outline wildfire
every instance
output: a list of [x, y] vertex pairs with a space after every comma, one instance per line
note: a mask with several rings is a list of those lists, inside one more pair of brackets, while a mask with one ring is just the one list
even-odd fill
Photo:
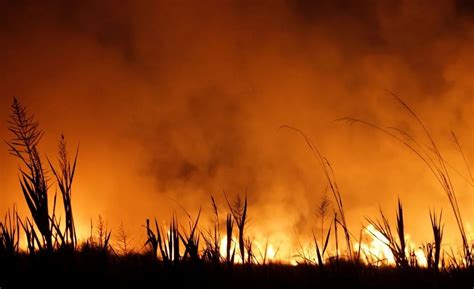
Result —
[[[248, 247], [244, 248], [244, 253], [247, 257], [249, 253], [252, 253], [252, 258], [254, 262], [261, 263], [266, 263], [270, 262], [281, 261], [278, 255], [278, 249], [275, 249], [274, 245], [268, 242], [253, 241], [252, 246], [251, 252], [250, 252]], [[236, 246], [237, 242], [236, 238], [232, 237], [232, 247], [231, 251], [234, 256], [234, 261], [237, 263], [242, 263], [242, 257], [239, 251], [238, 246]], [[220, 252], [221, 256], [227, 256], [226, 247], [227, 249], [227, 238], [222, 236], [220, 243]]]
[[355, 243], [354, 247], [356, 251], [361, 253], [361, 257], [369, 264], [383, 265], [384, 264], [395, 264], [395, 260], [392, 253], [387, 245], [389, 241], [385, 237], [385, 236], [375, 229], [371, 224], [364, 228], [364, 237], [370, 240], [367, 242]]
[[[384, 235], [375, 229], [373, 225], [370, 224], [364, 228], [363, 235], [363, 240], [368, 240], [360, 243], [355, 243], [354, 248], [356, 252], [360, 252], [361, 260], [367, 262], [365, 263], [379, 266], [384, 265], [395, 265], [395, 258], [388, 245], [389, 241]], [[413, 242], [408, 234], [406, 234], [406, 245], [405, 254], [417, 262], [417, 264], [422, 267], [427, 266], [427, 262], [425, 254], [422, 249]]]
[[[354, 243], [353, 248], [355, 253], [359, 256], [361, 261], [369, 265], [382, 266], [386, 265], [390, 266], [395, 265], [395, 258], [388, 245], [389, 241], [381, 232], [377, 231], [373, 225], [369, 224], [363, 230], [360, 242]], [[297, 265], [301, 262], [297, 254], [283, 254], [280, 250], [280, 245], [276, 245], [267, 239], [261, 238], [253, 238], [250, 247], [247, 245], [244, 249], [245, 258], [247, 259], [250, 252], [252, 261], [261, 264], [274, 262]], [[427, 267], [427, 261], [424, 250], [412, 240], [409, 234], [405, 234], [406, 251], [405, 252], [408, 259], [415, 260], [417, 265], [423, 267]], [[234, 257], [234, 263], [242, 263], [242, 258], [238, 244], [238, 240], [236, 236], [232, 236], [231, 243], [231, 253]], [[90, 236], [95, 234], [95, 228], [87, 228], [85, 224], [80, 224], [78, 229], [80, 238], [85, 240]], [[219, 243], [219, 251], [222, 258], [227, 258], [227, 237], [223, 236]], [[344, 256], [344, 252], [340, 248], [337, 253], [334, 249], [323, 257], [324, 264], [331, 258], [335, 256]], [[316, 254], [310, 242], [307, 246], [303, 246], [305, 251], [308, 255], [310, 260], [316, 260]], [[171, 238], [171, 230], [164, 225], [167, 238]], [[21, 247], [26, 249], [26, 241], [23, 237]], [[470, 231], [470, 223], [466, 226]], [[181, 246], [180, 250], [185, 250]], [[291, 251], [291, 248], [286, 248]]]

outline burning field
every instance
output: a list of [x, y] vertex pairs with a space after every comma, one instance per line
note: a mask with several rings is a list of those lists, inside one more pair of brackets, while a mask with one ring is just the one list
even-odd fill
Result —
[[474, 178], [471, 166], [474, 154], [473, 118], [474, 80], [474, 4], [465, 0], [424, 1], [229, 0], [181, 1], [34, 1], [0, 1], [0, 123], [0, 136], [5, 142], [0, 154], [0, 253], [0, 288], [13, 288], [30, 286], [132, 288], [149, 286], [215, 288], [323, 288], [336, 286], [362, 288], [471, 288], [474, 284]]

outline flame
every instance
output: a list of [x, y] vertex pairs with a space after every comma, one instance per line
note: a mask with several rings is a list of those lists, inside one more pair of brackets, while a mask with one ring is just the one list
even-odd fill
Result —
[[[370, 224], [363, 228], [362, 240], [353, 244], [354, 252], [359, 252], [360, 260], [367, 264], [378, 266], [382, 266], [386, 265], [395, 266], [395, 259], [388, 245], [389, 241], [381, 232], [377, 231], [373, 225]], [[266, 237], [252, 239], [252, 250], [253, 256], [252, 261], [260, 264], [276, 262], [298, 266], [301, 260], [298, 254], [290, 254], [296, 249], [288, 248], [288, 255], [281, 253], [280, 246], [276, 246]], [[427, 261], [425, 253], [421, 247], [414, 242], [409, 234], [405, 234], [406, 249], [405, 252], [407, 258], [415, 258], [418, 266], [427, 267]], [[86, 240], [91, 235], [95, 234], [94, 228], [91, 229], [91, 224], [82, 223], [78, 223], [77, 230], [80, 242]], [[234, 262], [242, 264], [242, 259], [238, 245], [238, 240], [236, 236], [232, 236], [231, 241], [231, 251], [234, 255]], [[223, 236], [220, 241], [220, 254], [224, 260], [227, 256], [227, 237]], [[316, 254], [313, 245], [309, 244], [301, 248], [307, 256], [316, 260]], [[326, 253], [322, 261], [326, 263], [328, 259], [337, 255], [343, 257], [344, 253], [340, 248], [337, 252], [334, 248], [332, 255]], [[25, 238], [20, 238], [20, 247], [25, 250], [27, 246]], [[171, 231], [164, 223], [163, 228], [168, 238], [170, 237]], [[467, 232], [471, 233], [471, 225], [466, 223]], [[245, 247], [245, 254], [247, 258], [249, 252]], [[182, 246], [180, 249], [185, 250]]]
[[392, 253], [387, 245], [389, 241], [385, 236], [375, 229], [373, 225], [369, 224], [365, 229], [365, 235], [371, 240], [367, 243], [355, 244], [355, 249], [361, 251], [361, 254], [365, 256], [365, 262], [378, 265], [389, 264], [395, 264], [395, 260]]
[[[360, 251], [361, 259], [367, 263], [379, 266], [384, 265], [395, 265], [395, 259], [388, 245], [389, 241], [384, 235], [375, 229], [371, 224], [364, 228], [364, 237], [369, 241], [354, 244], [354, 248], [356, 251]], [[427, 267], [427, 260], [424, 251], [412, 241], [409, 234], [406, 234], [405, 242], [406, 246], [405, 252], [406, 256], [413, 255], [418, 265], [423, 267]]]
[[[253, 256], [253, 261], [260, 263], [267, 263], [271, 262], [282, 261], [278, 255], [278, 250], [276, 250], [274, 245], [267, 241], [263, 242], [254, 240], [252, 244]], [[238, 263], [242, 263], [242, 258], [238, 246], [238, 242], [234, 236], [232, 237], [231, 254], [235, 250], [234, 262]], [[227, 247], [227, 237], [222, 237], [220, 243], [220, 254], [225, 258], [227, 255], [226, 249]], [[249, 253], [247, 249], [244, 249], [244, 253], [247, 255]]]

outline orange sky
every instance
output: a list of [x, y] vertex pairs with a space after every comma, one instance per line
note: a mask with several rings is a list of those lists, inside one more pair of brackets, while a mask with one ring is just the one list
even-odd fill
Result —
[[[211, 211], [209, 196], [214, 193], [224, 209], [223, 190], [231, 195], [248, 190], [250, 205], [250, 228], [255, 235], [270, 236], [275, 240], [291, 240], [297, 232], [308, 237], [317, 226], [314, 211], [326, 184], [321, 170], [300, 136], [278, 128], [286, 123], [304, 130], [332, 162], [345, 203], [349, 224], [356, 234], [367, 216], [375, 217], [379, 205], [393, 217], [398, 195], [405, 204], [409, 233], [421, 242], [430, 239], [428, 208], [444, 208], [448, 238], [457, 236], [446, 196], [420, 161], [398, 143], [366, 127], [333, 122], [337, 117], [352, 116], [416, 132], [408, 116], [384, 90], [396, 91], [426, 121], [450, 163], [465, 173], [463, 163], [450, 137], [450, 129], [456, 131], [470, 161], [474, 163], [473, 111], [474, 73], [474, 6], [468, 1], [305, 1], [169, 1], [66, 1], [0, 1], [0, 121], [0, 137], [6, 140], [10, 138], [6, 123], [14, 94], [34, 113], [46, 133], [40, 149], [52, 159], [61, 131], [65, 134], [71, 146], [80, 142], [81, 150], [72, 201], [80, 231], [87, 231], [89, 220], [101, 214], [114, 229], [122, 221], [138, 241], [144, 238], [145, 232], [141, 226], [149, 216], [168, 220], [174, 210], [181, 212], [178, 203], [193, 213], [202, 206], [207, 216]], [[17, 160], [9, 155], [5, 144], [0, 152], [0, 213], [17, 203], [26, 215], [24, 202], [17, 179]], [[453, 174], [462, 212], [467, 222], [474, 223], [472, 187]]]

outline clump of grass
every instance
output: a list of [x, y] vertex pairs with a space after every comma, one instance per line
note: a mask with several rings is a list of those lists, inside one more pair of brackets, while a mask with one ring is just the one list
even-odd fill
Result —
[[74, 223], [71, 198], [72, 194], [72, 185], [76, 168], [79, 149], [77, 147], [73, 162], [70, 161], [66, 141], [64, 135], [61, 135], [58, 152], [58, 157], [59, 169], [55, 169], [51, 162], [48, 160], [50, 167], [59, 187], [62, 197], [65, 216], [65, 231], [61, 234], [63, 241], [62, 246], [70, 246], [75, 249], [77, 245], [77, 237]]
[[[323, 156], [319, 150], [313, 143], [309, 137], [301, 130], [291, 126], [286, 125], [279, 127], [289, 129], [295, 131], [301, 135], [304, 139], [306, 143], [317, 160], [318, 160], [322, 167], [330, 189], [333, 195], [336, 204], [337, 210], [337, 214], [335, 214], [335, 227], [338, 223], [342, 227], [346, 244], [347, 255], [349, 260], [355, 261], [355, 257], [353, 253], [352, 243], [350, 233], [347, 225], [342, 197], [335, 176], [334, 171], [330, 163], [327, 158]], [[337, 239], [337, 229], [335, 229], [335, 234]], [[339, 256], [337, 252], [337, 259]], [[338, 251], [338, 248], [335, 250]]]
[[299, 249], [299, 257], [302, 258], [304, 263], [309, 264], [315, 264], [320, 267], [324, 267], [325, 257], [326, 251], [328, 246], [331, 234], [332, 226], [332, 221], [328, 228], [326, 232], [325, 228], [326, 222], [328, 218], [328, 211], [330, 207], [331, 203], [327, 195], [327, 188], [326, 188], [318, 205], [316, 211], [316, 216], [319, 222], [319, 229], [320, 239], [318, 240], [314, 231], [313, 230], [312, 234], [315, 250], [315, 255], [310, 251], [305, 252], [305, 251], [298, 239]]
[[397, 235], [394, 234], [388, 220], [385, 216], [381, 209], [380, 212], [381, 220], [373, 220], [367, 217], [367, 220], [376, 230], [382, 234], [384, 238], [381, 238], [377, 235], [371, 232], [370, 233], [376, 238], [388, 246], [394, 257], [397, 268], [406, 269], [409, 267], [409, 261], [406, 254], [406, 246], [405, 231], [402, 205], [400, 200], [398, 200], [398, 208], [396, 216], [397, 219], [396, 230]]
[[318, 244], [318, 241], [315, 235], [313, 233], [313, 239], [315, 244], [317, 261], [319, 266], [321, 267], [324, 266], [325, 253], [328, 246], [331, 233], [331, 227], [329, 227], [328, 232], [327, 230], [325, 241], [320, 244]]
[[320, 223], [320, 244], [318, 241], [313, 231], [313, 239], [315, 244], [316, 252], [317, 262], [319, 266], [324, 266], [325, 253], [329, 243], [331, 233], [332, 223], [329, 226], [326, 233], [324, 229], [327, 218], [327, 212], [331, 204], [329, 199], [327, 195], [327, 187], [317, 208], [316, 214], [319, 219]]
[[211, 196], [211, 200], [214, 216], [214, 223], [212, 229], [202, 233], [203, 239], [205, 243], [205, 249], [203, 255], [203, 259], [215, 264], [219, 264], [221, 262], [220, 241], [220, 222], [218, 208], [215, 200], [213, 196]]
[[[160, 245], [162, 240], [161, 239], [161, 235], [160, 228], [158, 224], [156, 218], [155, 220], [156, 234], [150, 226], [150, 220], [148, 219], [147, 218], [146, 222], [147, 240], [145, 243], [145, 246], [149, 246], [150, 250], [154, 257], [158, 256], [158, 249], [161, 249]], [[160, 250], [163, 256], [164, 253]]]
[[103, 254], [104, 255], [108, 255], [109, 251], [113, 248], [112, 247], [110, 243], [110, 239], [112, 234], [112, 231], [108, 229], [107, 225], [100, 215], [99, 216], [97, 223], [97, 238], [96, 242], [99, 252]]
[[[220, 220], [218, 207], [215, 198], [211, 195], [211, 201], [214, 218], [214, 223], [212, 228], [206, 231], [201, 234], [205, 243], [205, 247], [202, 255], [202, 259], [209, 261], [215, 264], [218, 264], [222, 261], [229, 265], [234, 264], [236, 248], [233, 236], [235, 218], [232, 211], [226, 215], [225, 230], [225, 253], [221, 253], [221, 243]], [[230, 208], [230, 203], [226, 197], [227, 202]], [[244, 249], [245, 247], [245, 241], [244, 243]]]
[[243, 263], [250, 264], [254, 263], [255, 259], [256, 261], [255, 254], [253, 248], [253, 240], [249, 237], [248, 236], [245, 240], [244, 247], [247, 253], [247, 257], [246, 255], [247, 260], [245, 262], [243, 259]]
[[436, 270], [437, 271], [439, 270], [441, 251], [441, 245], [443, 236], [444, 226], [445, 225], [441, 225], [442, 217], [442, 210], [438, 217], [435, 210], [432, 212], [430, 209], [430, 219], [433, 235], [433, 242], [427, 243], [424, 247], [425, 254], [427, 261], [427, 265], [428, 269]]
[[4, 218], [3, 222], [0, 222], [0, 257], [11, 257], [19, 253], [19, 249], [20, 231], [19, 224], [16, 207], [14, 205], [12, 211], [8, 210]]
[[91, 250], [96, 252], [100, 256], [106, 257], [112, 252], [114, 252], [111, 242], [112, 231], [108, 227], [106, 223], [103, 219], [101, 215], [99, 215], [96, 225], [95, 231], [94, 226], [92, 220], [91, 221], [90, 232], [90, 236], [84, 245], [82, 250]]
[[171, 222], [168, 234], [167, 235], [168, 241], [167, 239], [167, 244], [165, 244], [165, 250], [167, 250], [168, 260], [172, 261], [175, 264], [179, 263], [180, 259], [180, 246], [179, 237], [178, 220], [176, 216], [174, 216]]
[[[256, 263], [260, 265], [264, 265], [272, 263], [271, 262], [270, 256], [268, 256], [269, 250], [269, 240], [267, 236], [265, 244], [263, 251], [259, 248], [257, 247], [260, 258], [260, 262], [256, 257], [255, 259]], [[279, 246], [275, 252], [274, 251], [273, 257], [278, 256]]]
[[[399, 96], [391, 92], [389, 92], [408, 113], [414, 120], [419, 127], [423, 132], [425, 138], [428, 142], [427, 146], [420, 144], [420, 141], [415, 137], [402, 129], [394, 127], [385, 127], [360, 119], [348, 117], [338, 120], [346, 121], [350, 123], [361, 123], [378, 130], [400, 142], [417, 156], [428, 168], [447, 195], [451, 208], [453, 212], [462, 241], [462, 245], [463, 263], [468, 267], [474, 266], [473, 259], [473, 252], [468, 240], [455, 191], [448, 168], [449, 165], [445, 159], [432, 135], [422, 120], [418, 116], [411, 107], [406, 104]], [[472, 175], [465, 157], [460, 145], [454, 133], [452, 133], [456, 144], [462, 155], [468, 168], [471, 184], [472, 182]]]
[[232, 246], [233, 244], [233, 240], [232, 236], [233, 232], [234, 221], [230, 212], [227, 216], [226, 221], [226, 263], [228, 264], [232, 264], [234, 263], [236, 248]]
[[117, 234], [116, 247], [118, 251], [118, 253], [122, 255], [123, 256], [130, 254], [132, 251], [131, 244], [132, 240], [131, 239], [127, 234], [125, 227], [122, 220], [118, 229]]
[[[201, 213], [201, 208], [194, 220], [189, 213], [185, 211], [189, 219], [189, 224], [187, 232], [182, 226], [180, 231], [177, 216], [174, 215], [168, 230], [158, 224], [156, 218], [154, 228], [151, 227], [149, 218], [146, 221], [147, 240], [145, 243], [149, 250], [157, 259], [162, 261], [165, 265], [177, 264], [183, 261], [195, 263], [202, 261], [207, 261], [217, 264], [224, 262], [229, 265], [234, 264], [236, 248], [233, 245], [233, 236], [234, 222], [238, 224], [239, 238], [241, 241], [244, 259], [242, 259], [242, 263], [253, 263], [255, 259], [252, 242], [250, 238], [245, 238], [244, 232], [247, 219], [247, 196], [243, 202], [238, 196], [233, 206], [228, 202], [232, 212], [227, 215], [226, 226], [226, 257], [221, 256], [219, 216], [217, 205], [214, 198], [211, 197], [215, 218], [213, 229], [203, 232], [198, 229], [198, 225]], [[203, 250], [200, 245], [201, 238], [205, 239]], [[184, 251], [181, 255], [180, 247], [181, 243], [184, 247]]]
[[184, 245], [185, 250], [183, 254], [183, 260], [189, 260], [192, 262], [196, 262], [200, 261], [199, 247], [200, 239], [200, 235], [198, 231], [197, 231], [199, 219], [201, 214], [201, 209], [200, 209], [197, 216], [195, 220], [189, 219], [189, 233], [182, 233], [178, 232], [179, 236], [181, 240]]
[[148, 238], [145, 244], [151, 247], [151, 250], [155, 257], [158, 257], [158, 249], [161, 256], [161, 260], [165, 265], [178, 264], [180, 260], [180, 241], [177, 216], [173, 216], [168, 232], [159, 226], [157, 221], [155, 218], [155, 224], [156, 234], [150, 226], [150, 222], [148, 218], [146, 221], [146, 226]]
[[[28, 114], [25, 106], [20, 103], [17, 98], [13, 98], [9, 123], [9, 129], [14, 138], [7, 142], [10, 153], [19, 159], [21, 163], [20, 172], [20, 185], [34, 223], [28, 219], [20, 223], [27, 237], [28, 249], [32, 255], [36, 249], [51, 252], [57, 248], [71, 247], [75, 250], [77, 243], [77, 238], [74, 226], [71, 197], [73, 180], [77, 161], [78, 150], [72, 163], [69, 158], [65, 139], [62, 134], [59, 146], [59, 169], [55, 169], [48, 159], [48, 163], [60, 189], [62, 195], [63, 205], [65, 212], [65, 231], [61, 231], [61, 225], [55, 214], [56, 204], [56, 195], [54, 196], [52, 212], [49, 211], [48, 191], [49, 187], [47, 173], [43, 166], [43, 162], [38, 149], [38, 145], [44, 134], [34, 116]], [[39, 235], [35, 230], [38, 229]]]
[[297, 241], [298, 245], [296, 249], [296, 253], [294, 257], [298, 258], [296, 261], [297, 264], [311, 265], [314, 264], [313, 259], [313, 257], [310, 251], [310, 249], [306, 248], [303, 245], [300, 240], [297, 231], [295, 227], [294, 229], [295, 234], [296, 238], [296, 243]]
[[[245, 227], [247, 223], [247, 207], [248, 205], [247, 192], [243, 201], [240, 196], [238, 194], [233, 204], [230, 203], [226, 195], [226, 200], [228, 204], [231, 214], [234, 220], [237, 227], [238, 233], [238, 244], [242, 261], [245, 265], [246, 260], [245, 255], [245, 249], [246, 245], [245, 238]], [[230, 237], [228, 233], [228, 246], [230, 245], [229, 238], [232, 239], [232, 233]]]
[[41, 244], [34, 228], [34, 226], [28, 217], [26, 217], [24, 223], [19, 217], [18, 215], [18, 220], [22, 228], [26, 238], [27, 244], [27, 250], [30, 255], [31, 255], [35, 254], [36, 250], [36, 248], [40, 249], [41, 248]]

